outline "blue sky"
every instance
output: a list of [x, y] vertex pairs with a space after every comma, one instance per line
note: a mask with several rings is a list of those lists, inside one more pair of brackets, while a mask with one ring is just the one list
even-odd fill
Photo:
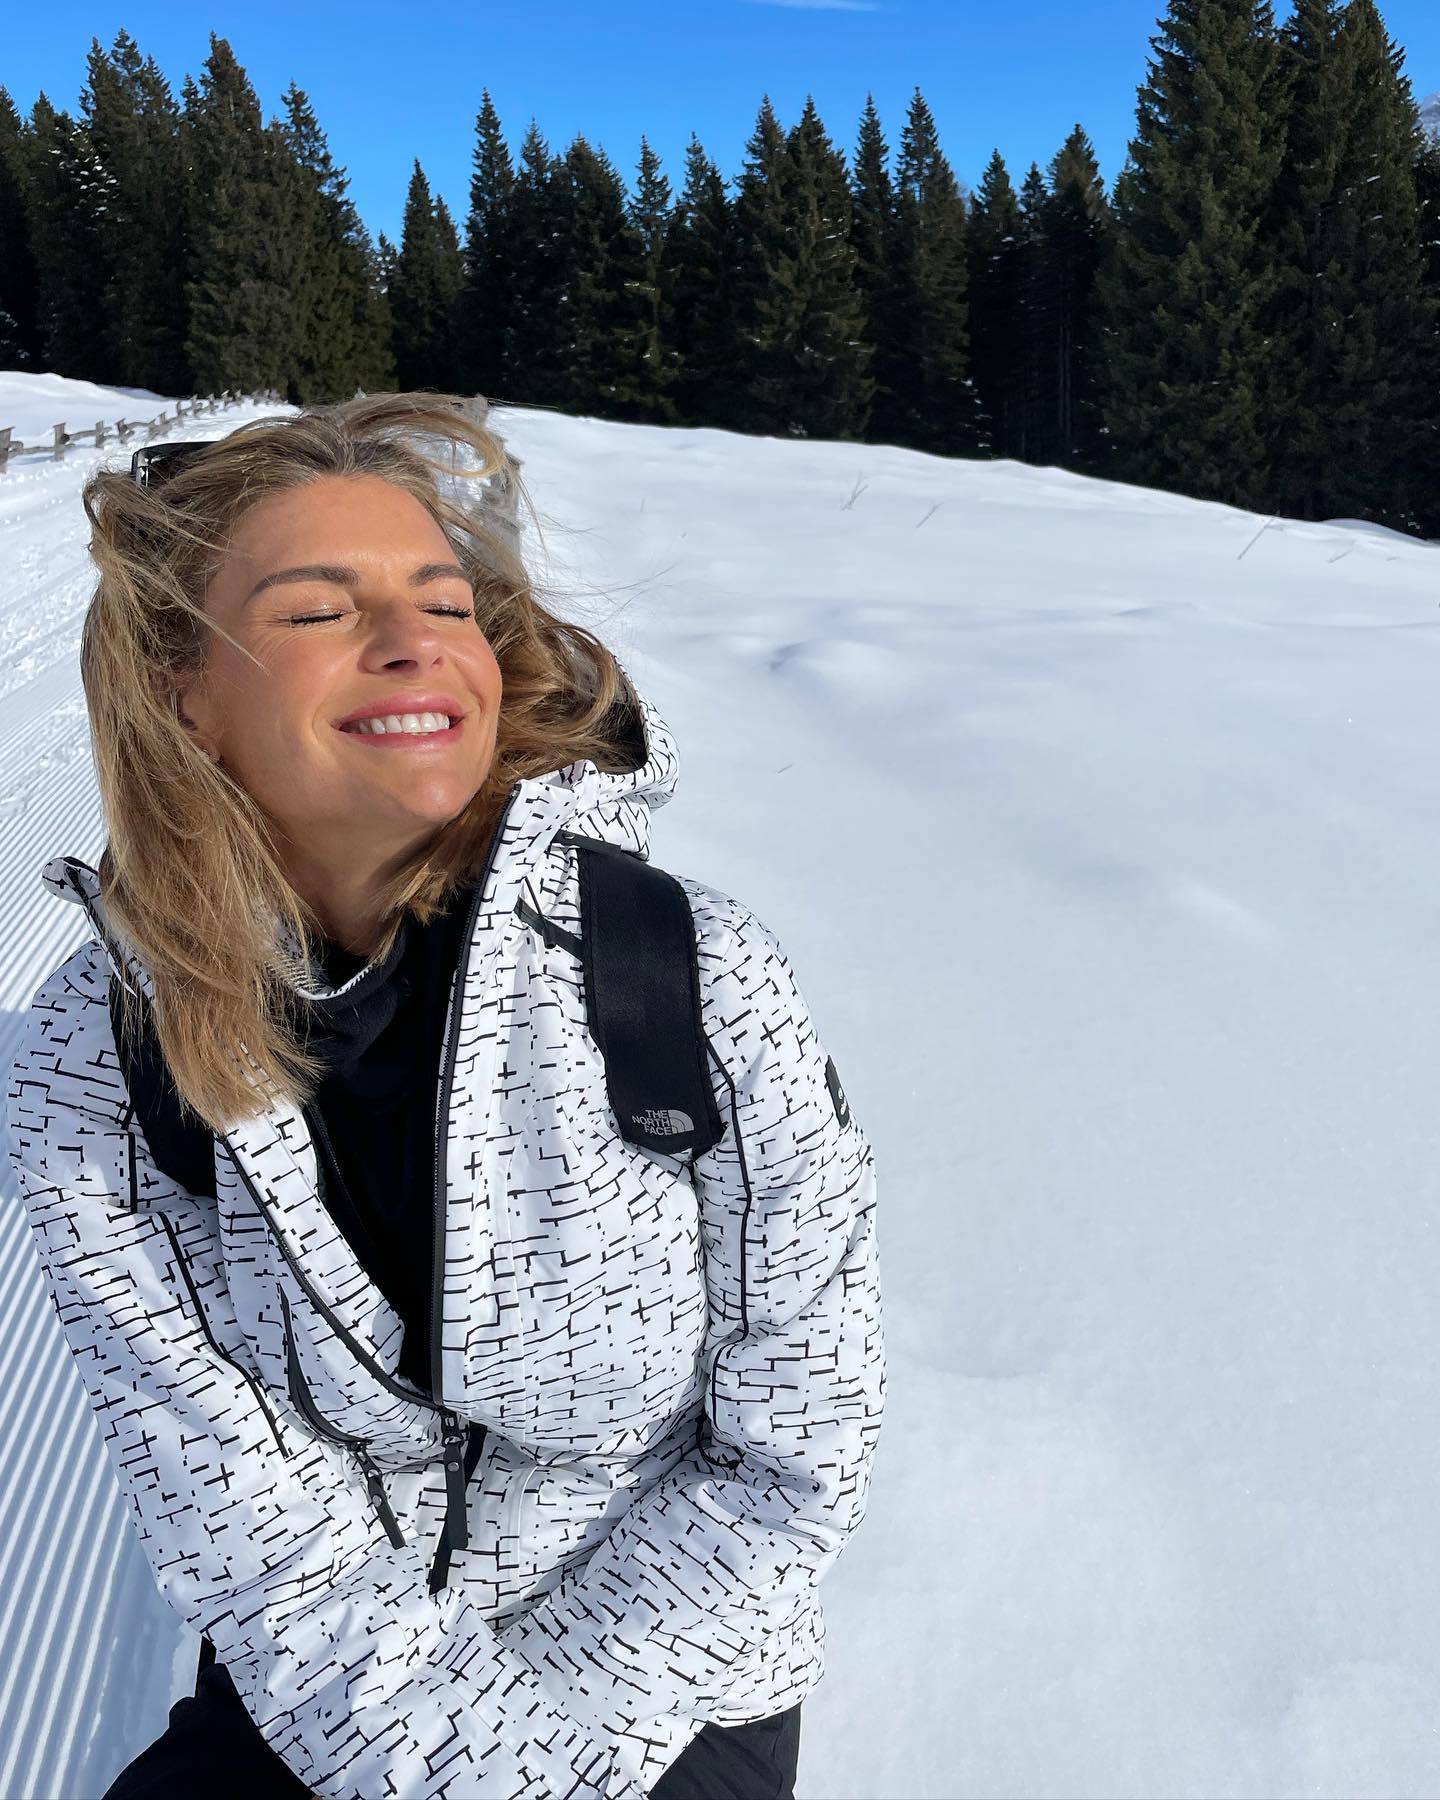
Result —
[[[533, 116], [555, 151], [581, 132], [610, 154], [629, 184], [645, 132], [677, 188], [692, 129], [727, 176], [737, 174], [764, 93], [788, 128], [811, 92], [833, 138], [851, 154], [867, 92], [873, 92], [893, 154], [913, 90], [919, 85], [937, 117], [946, 152], [961, 179], [974, 187], [997, 146], [1018, 183], [1033, 159], [1044, 168], [1077, 121], [1090, 132], [1108, 185], [1123, 163], [1161, 0], [758, 0], [506, 0], [497, 5], [430, 0], [405, 8], [387, 0], [213, 0], [203, 6], [144, 0], [48, 0], [11, 9], [0, 78], [24, 113], [42, 88], [54, 105], [75, 108], [92, 35], [108, 48], [123, 26], [179, 89], [186, 72], [199, 75], [212, 31], [230, 40], [270, 117], [292, 77], [308, 91], [368, 227], [396, 239], [414, 157], [464, 226], [475, 113], [488, 86], [513, 151]], [[1407, 52], [1406, 69], [1419, 99], [1440, 89], [1440, 4], [1435, 0], [1380, 0], [1388, 30]]]

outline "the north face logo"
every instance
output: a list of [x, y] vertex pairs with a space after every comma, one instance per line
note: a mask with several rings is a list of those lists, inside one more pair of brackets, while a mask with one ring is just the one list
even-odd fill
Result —
[[674, 1136], [692, 1132], [694, 1128], [693, 1120], [681, 1110], [654, 1108], [632, 1116], [632, 1123], [639, 1129], [653, 1136]]

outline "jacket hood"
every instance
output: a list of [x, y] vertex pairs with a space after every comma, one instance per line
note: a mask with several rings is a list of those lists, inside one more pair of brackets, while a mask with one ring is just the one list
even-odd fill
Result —
[[[678, 756], [672, 732], [653, 704], [630, 681], [641, 713], [633, 739], [635, 765], [625, 772], [606, 772], [588, 758], [514, 784], [502, 814], [484, 887], [495, 900], [485, 908], [487, 917], [498, 918], [513, 907], [527, 875], [560, 830], [613, 843], [649, 859], [652, 813], [671, 799], [678, 779]], [[97, 937], [119, 979], [151, 996], [150, 976], [133, 945], [108, 913], [100, 891], [98, 870], [74, 855], [59, 854], [44, 862], [40, 876], [48, 891], [85, 909]], [[333, 988], [303, 989], [296, 990], [313, 998], [341, 991]]]

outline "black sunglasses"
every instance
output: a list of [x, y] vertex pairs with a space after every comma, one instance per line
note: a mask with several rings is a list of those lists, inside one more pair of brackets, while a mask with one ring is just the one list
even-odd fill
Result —
[[156, 486], [170, 475], [188, 456], [211, 447], [222, 440], [193, 440], [144, 446], [134, 451], [131, 461], [131, 476], [136, 485], [147, 488]]

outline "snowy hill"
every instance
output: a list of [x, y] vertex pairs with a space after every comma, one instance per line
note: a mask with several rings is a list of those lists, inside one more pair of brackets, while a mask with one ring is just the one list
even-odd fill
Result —
[[1440, 136], [1440, 92], [1437, 92], [1421, 103], [1420, 110], [1422, 122], [1432, 135]]
[[[100, 419], [111, 425], [118, 420], [145, 421], [165, 412], [174, 413], [174, 402], [145, 389], [104, 387], [91, 382], [46, 373], [36, 375], [0, 372], [0, 426], [10, 426], [15, 440], [31, 445], [52, 443], [52, 429], [57, 423], [66, 425], [71, 432], [91, 430]], [[227, 418], [237, 423], [243, 415], [233, 408], [228, 414], [215, 414], [214, 419]], [[75, 468], [72, 451], [69, 466]]]
[[[546, 575], [620, 654], [676, 732], [679, 791], [655, 823], [655, 859], [741, 897], [780, 935], [876, 1154], [891, 1388], [868, 1519], [826, 1583], [828, 1676], [806, 1707], [798, 1793], [807, 1800], [940, 1800], [947, 1796], [1433, 1795], [1439, 1786], [1440, 1560], [1435, 1551], [1440, 1013], [1439, 565], [1435, 547], [1362, 527], [1301, 524], [1014, 463], [961, 463], [889, 448], [626, 426], [518, 410], [497, 415], [549, 524]], [[194, 1647], [155, 1596], [45, 1296], [10, 1186], [0, 1190], [0, 1340], [11, 1372], [1, 1400], [0, 1795], [97, 1795], [193, 1679]], [[75, 655], [92, 577], [77, 496], [94, 452], [24, 460], [0, 479], [1, 915], [7, 928], [0, 1058], [38, 981], [83, 934], [80, 917], [41, 892], [39, 866], [59, 851], [97, 858], [99, 825]], [[0, 420], [69, 400], [0, 375]]]

